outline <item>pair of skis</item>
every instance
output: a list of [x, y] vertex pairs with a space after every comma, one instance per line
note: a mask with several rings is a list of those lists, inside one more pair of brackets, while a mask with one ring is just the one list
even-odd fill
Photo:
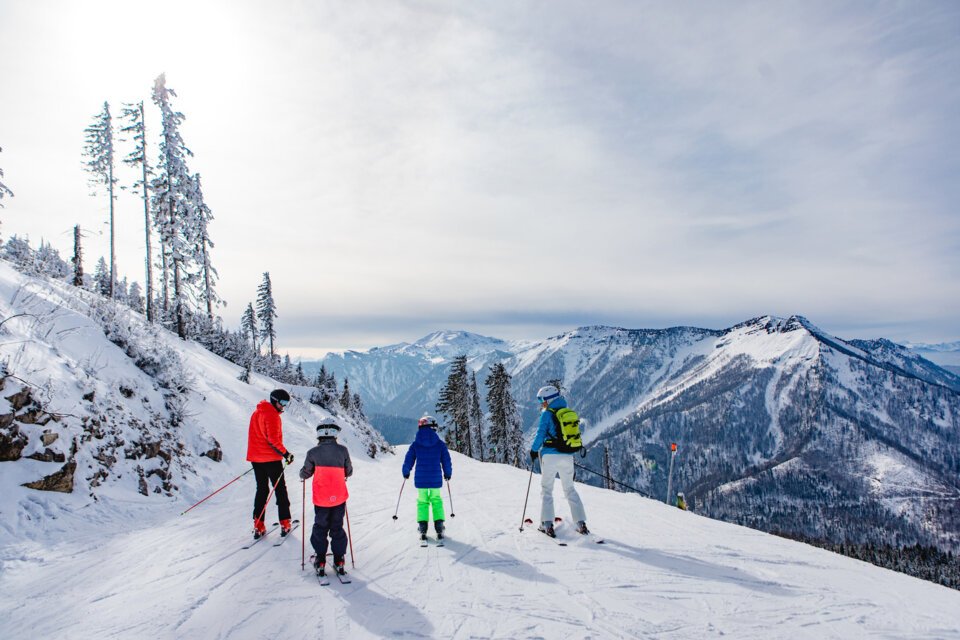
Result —
[[[330, 583], [328, 574], [323, 569], [315, 568], [315, 573], [320, 586], [328, 586]], [[341, 584], [349, 584], [353, 581], [348, 578], [344, 568], [339, 569], [335, 567], [333, 572], [337, 577]], [[315, 563], [316, 555], [310, 556], [311, 566]]]
[[[419, 540], [421, 549], [422, 548], [429, 546], [429, 542], [433, 539], [427, 537], [426, 534], [422, 534]], [[440, 547], [445, 546], [445, 537], [437, 537], [435, 546]]]
[[[279, 528], [279, 523], [273, 523], [270, 529], [266, 530], [258, 539], [257, 537], [241, 548], [245, 549], [249, 549], [266, 538], [272, 532]], [[299, 527], [300, 521], [294, 519], [291, 523], [291, 530], [285, 535], [283, 535], [279, 541], [272, 545], [276, 547], [282, 545], [287, 539], [291, 537], [290, 534]]]
[[[545, 535], [552, 540], [556, 545], [565, 547], [568, 546], [568, 543], [548, 534], [545, 529], [541, 525], [537, 530]], [[604, 539], [598, 537], [592, 533], [583, 534], [578, 531], [577, 533], [583, 536], [591, 542], [598, 544], [604, 544]], [[554, 517], [554, 529], [556, 530], [562, 524], [563, 520], [559, 517]], [[528, 518], [523, 523], [532, 525], [533, 523], [532, 519]]]

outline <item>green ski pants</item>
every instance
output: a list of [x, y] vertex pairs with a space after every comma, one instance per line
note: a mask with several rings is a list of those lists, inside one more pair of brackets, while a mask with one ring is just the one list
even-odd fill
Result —
[[445, 519], [443, 502], [441, 493], [439, 488], [418, 488], [417, 509], [417, 522], [430, 521], [430, 511], [432, 506], [433, 517], [433, 521]]

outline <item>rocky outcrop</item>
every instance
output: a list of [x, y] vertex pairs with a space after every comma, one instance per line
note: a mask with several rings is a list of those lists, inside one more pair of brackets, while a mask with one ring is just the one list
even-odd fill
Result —
[[23, 484], [22, 486], [43, 491], [53, 491], [65, 493], [69, 493], [73, 491], [74, 481], [74, 474], [76, 467], [76, 463], [72, 461], [67, 463], [58, 471], [45, 477], [40, 480]]

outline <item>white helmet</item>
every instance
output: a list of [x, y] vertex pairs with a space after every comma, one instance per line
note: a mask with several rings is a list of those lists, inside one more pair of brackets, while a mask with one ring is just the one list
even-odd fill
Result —
[[330, 416], [322, 419], [316, 428], [317, 437], [336, 437], [342, 429]]
[[556, 398], [562, 396], [560, 392], [554, 385], [547, 385], [540, 388], [537, 393], [538, 402], [548, 402]]
[[420, 418], [418, 424], [418, 428], [427, 427], [436, 430], [438, 426], [436, 419], [432, 416], [428, 415], [424, 415], [424, 416]]

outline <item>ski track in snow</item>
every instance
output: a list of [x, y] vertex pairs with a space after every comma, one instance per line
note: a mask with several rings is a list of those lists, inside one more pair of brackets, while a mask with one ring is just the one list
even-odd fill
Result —
[[[302, 572], [300, 543], [311, 529], [303, 525], [284, 546], [274, 548], [270, 539], [245, 550], [252, 481], [180, 518], [180, 505], [162, 504], [151, 512], [140, 510], [122, 526], [112, 522], [107, 533], [79, 522], [76, 535], [55, 543], [21, 542], [2, 548], [0, 638], [259, 638], [264, 637], [383, 638], [684, 638], [729, 635], [740, 638], [799, 637], [960, 637], [960, 593], [813, 548], [680, 511], [646, 499], [580, 485], [592, 527], [607, 540], [600, 546], [578, 536], [565, 522], [557, 533], [569, 546], [561, 548], [531, 527], [518, 531], [527, 473], [500, 465], [481, 464], [454, 454], [453, 492], [457, 516], [447, 519], [447, 546], [420, 548], [416, 540], [414, 493], [404, 493], [397, 522], [391, 519], [400, 482], [400, 455], [377, 461], [357, 460], [349, 509], [356, 567], [348, 561], [350, 584], [319, 585], [309, 565]], [[539, 511], [538, 487], [532, 487], [528, 515]], [[300, 517], [300, 492], [291, 491], [295, 517]], [[569, 517], [557, 486], [559, 516]]]

